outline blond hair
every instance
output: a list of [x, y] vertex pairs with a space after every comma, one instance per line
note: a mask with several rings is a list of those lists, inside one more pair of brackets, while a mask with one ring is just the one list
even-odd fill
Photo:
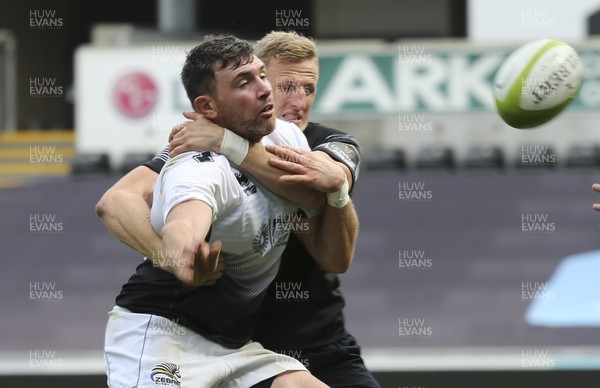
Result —
[[254, 47], [255, 53], [267, 66], [271, 60], [276, 59], [288, 62], [297, 63], [309, 59], [314, 59], [317, 63], [317, 49], [315, 44], [312, 39], [301, 35], [295, 32], [273, 31], [266, 35], [256, 43]]

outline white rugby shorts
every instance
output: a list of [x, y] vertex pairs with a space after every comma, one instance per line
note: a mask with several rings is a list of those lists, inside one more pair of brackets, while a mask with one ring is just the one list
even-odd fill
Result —
[[249, 387], [259, 382], [287, 371], [298, 370], [307, 371], [303, 364], [291, 357], [273, 352], [264, 348], [258, 342], [251, 342], [238, 349], [226, 348], [175, 322], [157, 315], [133, 313], [116, 305], [109, 314], [105, 338], [105, 362], [108, 386], [115, 388], [127, 388], [136, 387], [150, 388], [181, 387], [185, 388], [212, 387]]

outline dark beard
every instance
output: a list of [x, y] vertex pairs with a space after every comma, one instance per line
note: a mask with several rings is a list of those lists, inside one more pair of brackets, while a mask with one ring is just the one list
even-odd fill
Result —
[[249, 141], [253, 142], [257, 142], [261, 140], [265, 136], [273, 132], [275, 125], [270, 125], [271, 121], [267, 123], [256, 123], [246, 128], [246, 137]]
[[275, 128], [276, 120], [273, 118], [268, 120], [256, 120], [250, 123], [230, 122], [221, 124], [222, 126], [231, 130], [240, 136], [252, 142], [256, 142], [260, 141], [263, 137], [273, 132]]

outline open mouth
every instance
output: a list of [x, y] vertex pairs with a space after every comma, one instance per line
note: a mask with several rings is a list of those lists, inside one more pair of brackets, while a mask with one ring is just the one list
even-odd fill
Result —
[[260, 115], [263, 116], [270, 116], [273, 114], [273, 110], [274, 106], [271, 102], [271, 104], [268, 104], [261, 110]]
[[298, 123], [301, 121], [301, 117], [298, 115], [290, 113], [284, 113], [280, 118], [287, 122]]
[[295, 115], [287, 113], [282, 116], [282, 117], [284, 120], [293, 121], [299, 120], [301, 118], [297, 115]]

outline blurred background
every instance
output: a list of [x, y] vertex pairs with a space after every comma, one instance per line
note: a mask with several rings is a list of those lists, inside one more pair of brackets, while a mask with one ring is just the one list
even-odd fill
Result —
[[[142, 258], [110, 235], [93, 211], [101, 195], [121, 176], [165, 147], [171, 127], [182, 120], [181, 112], [190, 108], [178, 76], [187, 51], [209, 33], [228, 32], [253, 42], [272, 30], [292, 30], [314, 38], [320, 53], [320, 79], [311, 119], [353, 134], [363, 146], [362, 170], [353, 196], [362, 225], [353, 267], [341, 277], [347, 327], [360, 342], [367, 365], [385, 387], [598, 387], [600, 381], [600, 216], [590, 206], [600, 198], [590, 187], [600, 180], [600, 39], [600, 0], [508, 0], [496, 2], [481, 0], [359, 0], [228, 2], [197, 0], [142, 0], [89, 2], [62, 0], [25, 0], [4, 4], [0, 13], [0, 237], [1, 256], [0, 385], [4, 387], [106, 387], [102, 353], [106, 315], [122, 285]], [[582, 59], [584, 80], [578, 96], [567, 110], [540, 128], [519, 131], [506, 125], [495, 112], [490, 83], [503, 59], [515, 48], [537, 38], [560, 39], [575, 47]]]

